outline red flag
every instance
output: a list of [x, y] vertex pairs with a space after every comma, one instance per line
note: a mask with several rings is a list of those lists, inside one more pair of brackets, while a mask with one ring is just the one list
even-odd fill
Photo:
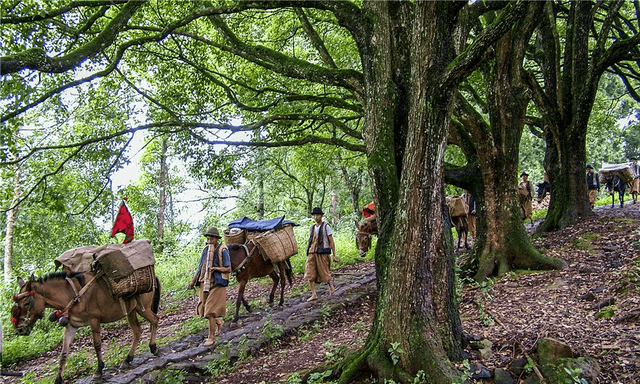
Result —
[[118, 233], [124, 233], [125, 235], [124, 244], [128, 243], [132, 241], [134, 237], [134, 230], [133, 219], [125, 203], [126, 198], [124, 198], [119, 209], [119, 211], [114, 222], [111, 235], [112, 239]]
[[372, 202], [363, 207], [363, 209], [362, 209], [364, 217], [367, 218], [374, 214], [375, 214], [375, 212], [374, 203]]

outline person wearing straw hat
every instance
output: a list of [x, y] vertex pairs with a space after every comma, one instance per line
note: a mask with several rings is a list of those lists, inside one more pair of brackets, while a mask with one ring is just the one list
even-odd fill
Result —
[[591, 164], [586, 165], [587, 171], [586, 177], [588, 189], [588, 195], [589, 199], [590, 209], [593, 209], [600, 186], [599, 178], [597, 174], [595, 173]]
[[220, 235], [217, 228], [211, 227], [203, 234], [206, 238], [206, 245], [202, 252], [199, 264], [198, 270], [190, 283], [188, 284], [187, 289], [192, 289], [197, 286], [199, 287], [198, 303], [197, 308], [197, 315], [208, 319], [209, 323], [209, 332], [208, 337], [202, 345], [206, 347], [215, 344], [215, 336], [220, 335], [224, 323], [223, 318], [226, 314], [226, 290], [231, 270], [230, 254], [226, 246], [219, 244]]
[[332, 252], [334, 262], [339, 262], [336, 252], [331, 227], [322, 220], [324, 213], [320, 207], [314, 207], [311, 213], [313, 216], [315, 223], [311, 226], [310, 231], [307, 252], [307, 258], [305, 266], [305, 279], [310, 283], [311, 296], [307, 301], [317, 300], [316, 283], [328, 283], [331, 295], [336, 291], [332, 281], [330, 268], [331, 264], [331, 260], [329, 256]]
[[525, 172], [522, 172], [520, 176], [522, 179], [518, 187], [519, 193], [519, 199], [523, 222], [528, 218], [532, 221], [532, 212], [533, 208], [532, 203], [532, 193], [533, 189], [531, 181], [527, 180], [529, 175]]
[[634, 155], [630, 159], [631, 164], [630, 165], [631, 171], [633, 176], [633, 180], [631, 181], [630, 192], [633, 200], [633, 204], [636, 204], [637, 199], [640, 188], [640, 167], [637, 163], [637, 159]]

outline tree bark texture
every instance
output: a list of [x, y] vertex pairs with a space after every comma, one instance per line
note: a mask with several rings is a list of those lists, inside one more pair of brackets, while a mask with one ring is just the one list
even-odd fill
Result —
[[[367, 31], [368, 40], [362, 44], [365, 88], [369, 93], [365, 97], [365, 137], [377, 214], [381, 224], [376, 255], [376, 267], [378, 275], [378, 303], [370, 334], [362, 353], [348, 361], [341, 382], [347, 383], [366, 366], [379, 377], [408, 382], [420, 370], [425, 372], [427, 383], [452, 383], [458, 375], [451, 361], [461, 359], [462, 335], [458, 306], [454, 298], [454, 274], [450, 232], [443, 219], [444, 199], [442, 178], [444, 153], [454, 86], [442, 90], [440, 79], [447, 66], [455, 56], [452, 39], [457, 14], [455, 6], [439, 2], [417, 2], [413, 17], [407, 5], [402, 3], [372, 1], [363, 5], [363, 19], [373, 22]], [[406, 352], [397, 354], [398, 362], [394, 366], [389, 351], [394, 342]]]

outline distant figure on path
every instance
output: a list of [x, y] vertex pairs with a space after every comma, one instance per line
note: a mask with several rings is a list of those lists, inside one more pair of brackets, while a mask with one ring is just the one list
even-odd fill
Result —
[[532, 193], [533, 189], [531, 181], [527, 180], [529, 175], [525, 172], [522, 172], [520, 176], [522, 179], [518, 187], [519, 195], [519, 199], [523, 222], [528, 218], [532, 221], [532, 212], [533, 208], [532, 201]]
[[631, 182], [630, 193], [633, 200], [633, 204], [636, 204], [637, 199], [640, 188], [640, 167], [637, 163], [637, 157], [631, 157], [630, 159], [631, 163], [630, 167], [634, 178]]
[[475, 242], [476, 232], [476, 208], [475, 199], [467, 189], [462, 196], [468, 208], [467, 216], [467, 220], [468, 230], [470, 233], [474, 242]]
[[586, 168], [587, 168], [586, 181], [587, 179], [588, 192], [590, 208], [593, 210], [597, 195], [600, 188], [600, 184], [598, 176], [593, 170], [592, 164], [588, 164]]
[[220, 335], [224, 323], [223, 318], [226, 314], [226, 290], [231, 270], [230, 254], [226, 246], [219, 244], [220, 235], [217, 228], [211, 227], [204, 234], [207, 243], [202, 252], [199, 264], [198, 270], [190, 283], [188, 284], [187, 289], [192, 289], [196, 286], [199, 286], [199, 301], [197, 307], [197, 315], [208, 319], [209, 323], [209, 332], [208, 337], [202, 345], [206, 347], [215, 344], [215, 336]]
[[316, 224], [311, 225], [307, 251], [307, 258], [305, 268], [305, 279], [309, 282], [312, 295], [307, 301], [317, 300], [316, 283], [328, 283], [331, 295], [336, 291], [332, 281], [330, 268], [331, 264], [330, 254], [333, 253], [333, 260], [336, 264], [339, 260], [337, 256], [331, 227], [322, 220], [324, 213], [321, 208], [316, 207], [311, 211]]

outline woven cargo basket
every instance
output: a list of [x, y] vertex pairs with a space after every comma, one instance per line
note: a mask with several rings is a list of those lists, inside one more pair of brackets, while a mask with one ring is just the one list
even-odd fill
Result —
[[226, 229], [223, 231], [223, 235], [225, 244], [244, 244], [246, 240], [246, 232], [243, 228], [240, 232], [234, 233], [232, 234], [230, 229]]
[[266, 232], [254, 231], [244, 231], [246, 232], [245, 241], [246, 242], [250, 240], [255, 239], [256, 237], [261, 235], [265, 233]]
[[467, 209], [465, 201], [460, 197], [452, 197], [449, 203], [449, 212], [451, 217], [463, 217], [467, 215]]
[[268, 258], [274, 263], [283, 261], [287, 259], [298, 252], [298, 246], [293, 231], [293, 226], [288, 225], [278, 229], [265, 232], [254, 238], [254, 240], [257, 244], [262, 255]]
[[126, 297], [153, 291], [155, 288], [155, 273], [153, 264], [148, 266], [138, 269], [129, 275], [118, 280], [114, 280], [105, 276], [105, 279], [108, 283], [113, 295], [117, 297]]

